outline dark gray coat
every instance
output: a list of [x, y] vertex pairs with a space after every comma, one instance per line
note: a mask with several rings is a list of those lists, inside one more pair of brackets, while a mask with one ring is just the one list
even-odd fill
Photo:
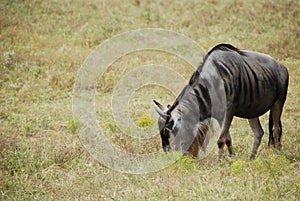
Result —
[[198, 147], [203, 145], [203, 144], [210, 118], [215, 118], [220, 123], [221, 129], [218, 145], [220, 152], [220, 157], [223, 153], [224, 144], [228, 145], [229, 153], [233, 155], [233, 151], [229, 129], [233, 116], [247, 118], [255, 135], [255, 140], [251, 157], [254, 158], [261, 140], [263, 133], [258, 117], [270, 110], [270, 137], [269, 144], [281, 149], [281, 133], [282, 131], [280, 119], [287, 92], [289, 75], [287, 69], [281, 64], [276, 61], [270, 56], [260, 53], [238, 49], [228, 44], [219, 44], [212, 49], [206, 56], [203, 62], [194, 73], [191, 78], [188, 85], [184, 87], [181, 93], [171, 107], [167, 108], [155, 101], [158, 107], [157, 110], [160, 115], [159, 122], [159, 127], [162, 139], [163, 149], [167, 151], [174, 147], [192, 155], [197, 157], [198, 151]]

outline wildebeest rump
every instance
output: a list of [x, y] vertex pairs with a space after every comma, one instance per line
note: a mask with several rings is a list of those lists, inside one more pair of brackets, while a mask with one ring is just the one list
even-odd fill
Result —
[[200, 146], [204, 149], [204, 141], [211, 118], [215, 118], [221, 126], [221, 132], [217, 143], [219, 150], [219, 157], [223, 156], [223, 149], [226, 143], [230, 155], [234, 154], [229, 128], [234, 116], [248, 119], [251, 128], [254, 133], [254, 142], [251, 155], [251, 158], [255, 158], [259, 146], [264, 133], [258, 117], [270, 110], [269, 127], [269, 145], [281, 150], [281, 142], [282, 128], [280, 120], [284, 103], [286, 99], [289, 77], [287, 69], [281, 64], [269, 56], [261, 53], [245, 50], [240, 50], [229, 44], [219, 44], [212, 49], [205, 57], [203, 62], [193, 74], [188, 84], [184, 88], [173, 104], [173, 105], [166, 107], [156, 101], [154, 101], [157, 106], [156, 109], [159, 114], [158, 125], [162, 141], [163, 151], [168, 151], [172, 149], [180, 150], [197, 158]]

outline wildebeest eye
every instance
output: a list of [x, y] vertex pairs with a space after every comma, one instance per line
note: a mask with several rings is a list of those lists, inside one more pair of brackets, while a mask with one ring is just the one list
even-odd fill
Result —
[[167, 127], [165, 127], [164, 130], [165, 135], [169, 134], [171, 131], [172, 130]]
[[174, 120], [172, 120], [167, 123], [165, 128], [166, 128], [170, 130], [172, 130], [174, 124]]

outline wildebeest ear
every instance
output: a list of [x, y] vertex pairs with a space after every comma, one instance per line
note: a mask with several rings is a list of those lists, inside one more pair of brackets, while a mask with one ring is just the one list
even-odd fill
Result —
[[165, 113], [165, 112], [167, 108], [166, 108], [158, 102], [154, 100], [152, 101], [156, 104], [157, 108], [156, 106], [155, 109], [160, 116], [165, 119], [166, 119], [170, 116], [169, 115]]

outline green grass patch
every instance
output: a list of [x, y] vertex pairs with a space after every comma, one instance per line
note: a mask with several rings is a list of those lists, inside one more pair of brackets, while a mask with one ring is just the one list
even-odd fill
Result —
[[153, 120], [151, 116], [150, 115], [146, 113], [146, 114], [143, 115], [140, 119], [138, 125], [143, 128], [146, 128], [152, 125], [153, 124]]

